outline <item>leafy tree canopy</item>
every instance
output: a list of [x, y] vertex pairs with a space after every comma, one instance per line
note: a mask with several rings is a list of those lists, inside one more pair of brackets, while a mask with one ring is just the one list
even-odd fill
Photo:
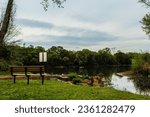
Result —
[[139, 2], [143, 3], [148, 7], [150, 7], [150, 0], [139, 0]]
[[[56, 5], [60, 8], [65, 8], [61, 5], [67, 0], [51, 0], [54, 4], [58, 4]], [[49, 6], [49, 2], [50, 0], [44, 0], [40, 3], [42, 4], [45, 11], [47, 11]]]
[[148, 14], [146, 14], [142, 20], [141, 22], [143, 26], [142, 27], [143, 29], [150, 38], [150, 13]]
[[[142, 24], [143, 31], [150, 37], [150, 13], [147, 13], [144, 17], [141, 22]], [[143, 5], [146, 5], [147, 8], [150, 8], [150, 0], [140, 0], [138, 1], [145, 4]]]

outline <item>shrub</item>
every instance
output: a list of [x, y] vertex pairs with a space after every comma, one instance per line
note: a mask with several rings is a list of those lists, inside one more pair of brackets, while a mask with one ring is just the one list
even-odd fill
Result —
[[139, 72], [144, 76], [150, 77], [149, 76], [149, 71], [150, 73], [149, 68], [150, 64], [146, 62], [147, 63], [144, 63]]
[[78, 76], [77, 73], [72, 72], [67, 75], [71, 81], [75, 78], [79, 77]]
[[0, 71], [7, 71], [9, 69], [9, 65], [7, 61], [3, 59], [0, 59]]
[[89, 79], [89, 76], [88, 75], [84, 75], [79, 78], [83, 79]]
[[142, 67], [145, 61], [144, 60], [142, 55], [138, 54], [139, 55], [135, 55], [132, 59], [132, 69], [136, 72], [138, 72]]
[[74, 78], [72, 81], [74, 85], [75, 84], [82, 83], [82, 79], [80, 77], [76, 77], [78, 78]]

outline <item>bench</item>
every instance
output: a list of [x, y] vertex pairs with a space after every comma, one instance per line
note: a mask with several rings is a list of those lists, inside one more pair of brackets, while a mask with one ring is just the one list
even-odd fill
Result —
[[42, 86], [44, 82], [44, 66], [14, 66], [10, 67], [11, 74], [14, 78], [14, 85], [16, 81], [16, 76], [26, 76], [27, 78], [27, 84], [29, 84], [29, 80], [30, 76], [40, 76], [42, 79]]

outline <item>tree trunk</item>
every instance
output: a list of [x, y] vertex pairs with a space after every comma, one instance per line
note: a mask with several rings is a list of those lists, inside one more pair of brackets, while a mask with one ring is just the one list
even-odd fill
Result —
[[5, 13], [4, 14], [4, 19], [2, 19], [2, 23], [0, 31], [0, 45], [1, 47], [5, 45], [4, 38], [8, 30], [9, 26], [9, 25], [11, 18], [12, 13], [13, 5], [14, 0], [8, 0], [8, 1]]

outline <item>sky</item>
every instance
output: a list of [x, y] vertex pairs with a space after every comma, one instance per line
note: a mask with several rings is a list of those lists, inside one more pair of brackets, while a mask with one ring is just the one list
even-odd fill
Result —
[[[22, 46], [24, 42], [27, 45], [42, 46], [48, 49], [53, 46], [62, 46], [66, 49], [72, 50], [76, 50], [89, 49], [95, 51], [108, 47], [114, 50], [119, 50], [127, 52], [131, 51], [135, 52], [136, 51], [150, 51], [150, 40], [143, 30], [142, 30], [140, 21], [144, 16], [150, 9], [145, 8], [142, 4], [138, 3], [138, 0], [68, 0], [63, 4], [64, 8], [58, 8], [54, 3], [50, 2], [48, 11], [44, 12], [42, 5], [40, 4], [42, 0], [15, 0], [17, 12], [16, 13], [15, 23], [18, 27], [21, 33], [16, 39], [22, 39]], [[5, 7], [7, 0], [0, 0], [0, 7]]]

